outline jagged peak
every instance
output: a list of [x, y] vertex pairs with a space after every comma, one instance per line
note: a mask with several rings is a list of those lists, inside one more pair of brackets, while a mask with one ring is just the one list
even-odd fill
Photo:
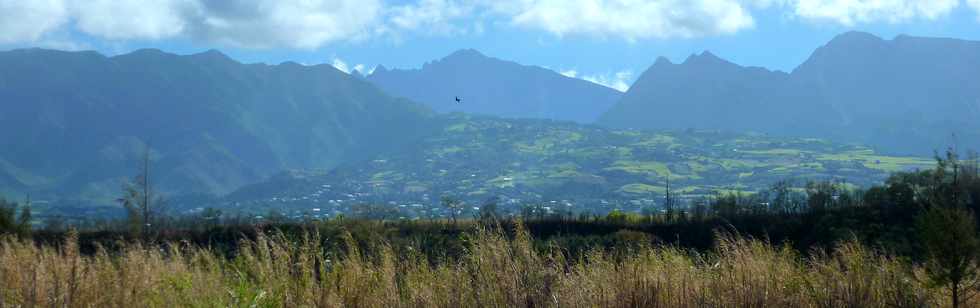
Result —
[[234, 61], [230, 57], [218, 50], [214, 49], [208, 49], [208, 50], [198, 53], [191, 55], [191, 56], [203, 58], [207, 59], [211, 59], [225, 61]]
[[846, 44], [848, 45], [858, 43], [879, 42], [883, 42], [883, 39], [873, 34], [867, 32], [857, 31], [849, 31], [840, 34], [836, 36], [827, 43], [827, 46], [837, 45], [842, 44]]
[[683, 63], [688, 65], [707, 64], [730, 64], [730, 62], [720, 58], [709, 51], [705, 50], [700, 54], [693, 54], [688, 57]]
[[454, 52], [447, 56], [446, 58], [486, 58], [486, 56], [480, 52], [475, 49], [469, 48], [467, 49], [461, 49]]
[[673, 62], [667, 58], [663, 56], [658, 56], [660, 57], [657, 57], [653, 65], [656, 66], [673, 65]]

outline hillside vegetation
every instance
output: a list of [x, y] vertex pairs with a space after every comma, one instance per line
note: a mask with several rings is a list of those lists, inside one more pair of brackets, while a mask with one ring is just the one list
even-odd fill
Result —
[[60, 200], [73, 205], [104, 205], [114, 203], [122, 183], [133, 176], [147, 148], [158, 174], [153, 175], [155, 186], [160, 192], [222, 194], [286, 169], [330, 168], [353, 159], [394, 148], [429, 130], [426, 109], [406, 101], [392, 98], [369, 83], [350, 76], [328, 65], [306, 66], [290, 62], [277, 65], [239, 63], [215, 51], [183, 56], [148, 49], [111, 57], [92, 52], [67, 52], [38, 49], [0, 51], [0, 194], [19, 197], [29, 193], [41, 200]]
[[299, 173], [283, 174], [263, 183], [248, 186], [224, 198], [232, 207], [264, 209], [273, 208], [286, 210], [322, 208], [323, 212], [348, 212], [351, 206], [366, 203], [379, 203], [437, 205], [441, 196], [450, 196], [464, 200], [475, 206], [489, 199], [511, 204], [554, 203], [569, 210], [603, 212], [626, 205], [635, 209], [661, 205], [669, 178], [673, 198], [687, 201], [735, 191], [749, 193], [766, 189], [777, 182], [788, 181], [795, 187], [801, 188], [811, 181], [837, 181], [851, 188], [877, 185], [893, 172], [931, 168], [933, 159], [881, 155], [866, 147], [829, 142], [817, 139], [779, 138], [755, 134], [733, 134], [707, 131], [659, 132], [619, 130], [544, 120], [509, 120], [456, 114], [444, 118], [443, 130], [413, 145], [323, 173]]

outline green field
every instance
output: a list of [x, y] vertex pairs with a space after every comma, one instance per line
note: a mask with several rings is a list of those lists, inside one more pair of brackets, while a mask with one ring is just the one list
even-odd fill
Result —
[[[373, 158], [367, 162], [347, 165], [325, 175], [303, 178], [308, 187], [331, 185], [332, 190], [320, 194], [362, 193], [370, 201], [412, 202], [428, 197], [429, 202], [441, 195], [453, 195], [476, 200], [497, 197], [525, 200], [630, 200], [656, 197], [665, 193], [667, 176], [677, 196], [691, 198], [727, 192], [752, 192], [764, 189], [779, 181], [790, 181], [799, 188], [809, 181], [833, 180], [857, 187], [863, 187], [879, 183], [893, 172], [931, 167], [934, 162], [931, 158], [885, 156], [859, 145], [843, 144], [817, 139], [767, 137], [762, 135], [695, 131], [679, 132], [653, 132], [613, 130], [571, 123], [540, 120], [511, 120], [454, 114], [446, 118], [443, 131], [409, 148]], [[264, 197], [301, 195], [309, 191], [293, 190], [287, 193], [270, 189]], [[253, 186], [244, 189], [258, 190]]]

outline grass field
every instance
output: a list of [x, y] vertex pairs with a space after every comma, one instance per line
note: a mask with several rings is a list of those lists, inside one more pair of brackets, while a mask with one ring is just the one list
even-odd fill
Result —
[[[344, 253], [325, 253], [319, 237], [313, 235], [294, 240], [273, 233], [240, 243], [237, 255], [229, 258], [204, 248], [174, 243], [163, 249], [148, 249], [131, 243], [114, 252], [101, 250], [93, 255], [81, 255], [73, 237], [67, 238], [61, 247], [42, 247], [8, 238], [0, 241], [0, 307], [458, 307], [912, 307], [941, 306], [947, 299], [943, 292], [920, 282], [924, 270], [904, 261], [849, 242], [831, 251], [804, 257], [791, 249], [740, 237], [721, 237], [714, 251], [702, 253], [665, 246], [650, 246], [644, 233], [621, 231], [615, 235], [625, 243], [637, 243], [619, 252], [596, 250], [579, 259], [568, 259], [559, 248], [542, 251], [532, 248], [528, 234], [520, 231], [512, 236], [484, 230], [468, 235], [466, 253], [458, 259], [429, 262], [424, 255], [412, 253], [398, 254], [383, 242], [368, 243], [374, 248], [361, 251], [349, 236]], [[968, 306], [980, 305], [975, 299]]]

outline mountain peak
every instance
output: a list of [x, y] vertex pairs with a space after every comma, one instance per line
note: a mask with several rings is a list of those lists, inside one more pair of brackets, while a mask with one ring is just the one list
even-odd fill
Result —
[[727, 61], [718, 57], [709, 51], [705, 50], [700, 54], [693, 54], [687, 58], [684, 62], [684, 64], [692, 65], [711, 65], [731, 63]]
[[126, 54], [123, 54], [112, 57], [112, 59], [126, 61], [168, 61], [178, 57], [177, 55], [163, 51], [159, 49], [151, 48], [142, 48], [144, 49], [139, 49]]
[[659, 56], [655, 61], [654, 66], [658, 66], [671, 65], [673, 64], [669, 59], [663, 56]]
[[487, 56], [474, 49], [461, 49], [456, 51], [442, 59], [442, 61], [470, 61], [487, 59]]
[[218, 50], [214, 49], [208, 49], [208, 50], [198, 53], [192, 55], [192, 56], [210, 60], [231, 61], [233, 60], [223, 53]]
[[135, 50], [128, 54], [131, 55], [163, 55], [170, 54], [159, 49], [153, 48], [142, 48]]
[[836, 36], [827, 43], [827, 46], [838, 45], [847, 45], [862, 44], [882, 42], [883, 39], [870, 33], [858, 31], [850, 31], [843, 33]]

